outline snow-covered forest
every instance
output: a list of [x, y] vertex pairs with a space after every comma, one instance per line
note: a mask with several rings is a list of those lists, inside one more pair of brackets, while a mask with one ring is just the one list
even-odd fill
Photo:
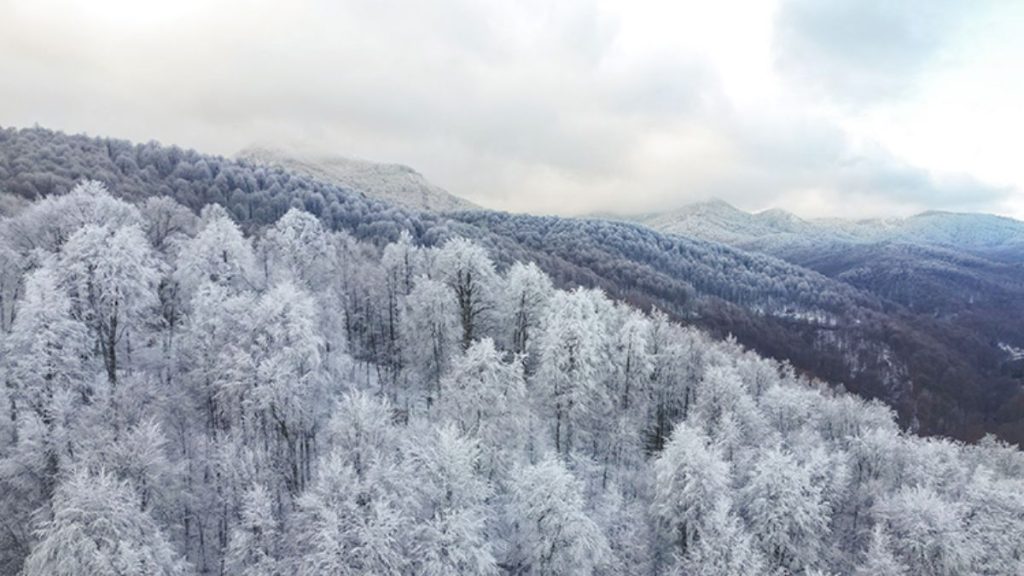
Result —
[[[292, 207], [314, 214], [330, 231], [343, 231], [379, 249], [407, 232], [418, 245], [434, 247], [459, 236], [483, 246], [501, 269], [519, 261], [536, 263], [559, 289], [600, 288], [610, 297], [648, 310], [656, 306], [674, 320], [698, 327], [720, 339], [732, 334], [741, 344], [768, 357], [788, 361], [799, 371], [841, 386], [863, 397], [880, 399], [896, 411], [900, 425], [925, 435], [940, 435], [973, 441], [989, 432], [1008, 442], [1024, 443], [1024, 420], [1016, 406], [1024, 405], [1019, 364], [1007, 364], [1008, 355], [997, 347], [998, 342], [1021, 346], [1022, 338], [1014, 312], [1020, 299], [1016, 275], [984, 274], [989, 280], [967, 282], [977, 307], [954, 295], [963, 282], [948, 275], [904, 274], [905, 269], [931, 268], [932, 258], [892, 258], [888, 248], [837, 250], [821, 244], [810, 251], [825, 262], [824, 272], [854, 268], [860, 287], [775, 257], [686, 236], [666, 235], [640, 225], [621, 222], [477, 211], [441, 214], [408, 210], [352, 189], [275, 166], [224, 158], [152, 142], [137, 145], [123, 140], [71, 134], [39, 128], [0, 128], [0, 215], [14, 215], [33, 200], [66, 193], [84, 179], [102, 181], [114, 196], [140, 205], [153, 196], [166, 196], [197, 213], [210, 204], [221, 204], [244, 232], [253, 233], [278, 221]], [[916, 315], [889, 297], [893, 288], [952, 302], [945, 313], [930, 308]], [[869, 262], [878, 274], [862, 272], [859, 262]], [[964, 321], [939, 321], [950, 314]], [[968, 277], [983, 269], [972, 265]]]
[[65, 195], [46, 196], [0, 222], [0, 406], [0, 573], [30, 576], [92, 574], [382, 575], [757, 574], [1024, 574], [1024, 454], [991, 438], [974, 445], [904, 434], [885, 405], [860, 399], [726, 341], [674, 323], [657, 310], [638, 311], [593, 289], [559, 290], [533, 262], [496, 265], [484, 247], [457, 237], [436, 246], [419, 246], [408, 233], [383, 248], [323, 226], [318, 218], [297, 208], [248, 237], [221, 206], [211, 203], [198, 215], [171, 199], [157, 196], [129, 204], [88, 181]]

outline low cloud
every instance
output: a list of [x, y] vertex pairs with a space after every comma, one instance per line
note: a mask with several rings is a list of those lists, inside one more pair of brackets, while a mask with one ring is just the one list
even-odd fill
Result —
[[753, 210], [774, 205], [805, 207], [809, 215], [849, 213], [846, 199], [865, 198], [886, 209], [948, 208], [995, 209], [1016, 189], [990, 186], [973, 175], [948, 176], [898, 159], [880, 142], [863, 143], [846, 132], [847, 123], [820, 111], [818, 103], [866, 106], [877, 99], [905, 98], [921, 74], [941, 58], [958, 9], [945, 2], [913, 2], [909, 4], [782, 1], [775, 11], [758, 12], [733, 4], [571, 1], [558, 3], [448, 0], [426, 4], [379, 0], [277, 2], [232, 0], [166, 3], [101, 0], [87, 5], [61, 0], [14, 0], [0, 5], [0, 74], [10, 80], [0, 94], [0, 125], [42, 126], [146, 141], [152, 139], [227, 155], [254, 143], [410, 164], [441, 186], [482, 205], [507, 210], [568, 214], [662, 210], [714, 196]]

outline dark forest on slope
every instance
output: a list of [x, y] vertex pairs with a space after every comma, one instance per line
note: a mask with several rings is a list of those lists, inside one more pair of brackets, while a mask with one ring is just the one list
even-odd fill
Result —
[[[943, 347], [958, 350], [976, 376], [971, 378], [960, 373], [953, 376], [965, 381], [981, 380], [997, 391], [993, 399], [1016, 398], [995, 408], [997, 421], [1024, 409], [1014, 391], [1024, 380], [1024, 363], [1018, 350], [1024, 347], [1024, 231], [1024, 222], [987, 214], [930, 211], [904, 218], [852, 220], [842, 219], [805, 220], [779, 209], [750, 214], [721, 201], [697, 203], [673, 212], [637, 217], [639, 222], [663, 232], [724, 243], [745, 251], [772, 256], [819, 273], [879, 298], [891, 314], [900, 314], [910, 323], [943, 342]], [[938, 359], [932, 378], [939, 377], [948, 364]]]

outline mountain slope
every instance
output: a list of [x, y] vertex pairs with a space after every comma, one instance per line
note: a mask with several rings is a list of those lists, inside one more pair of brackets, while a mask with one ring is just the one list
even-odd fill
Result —
[[67, 135], [42, 129], [0, 131], [0, 187], [20, 196], [34, 198], [66, 191], [76, 179], [99, 178], [118, 196], [138, 201], [154, 195], [170, 195], [194, 211], [210, 203], [223, 204], [246, 229], [257, 230], [279, 219], [293, 205], [319, 216], [327, 225], [380, 245], [396, 240], [402, 230], [409, 230], [420, 243], [433, 246], [455, 235], [472, 238], [489, 248], [503, 267], [516, 260], [537, 262], [561, 287], [600, 286], [612, 296], [641, 306], [662, 308], [678, 320], [707, 329], [718, 336], [734, 335], [739, 342], [777, 359], [786, 360], [805, 373], [838, 383], [867, 397], [884, 399], [897, 409], [903, 424], [923, 433], [972, 438], [987, 430], [1011, 439], [1021, 438], [1024, 426], [1019, 412], [1001, 413], [997, 409], [1013, 401], [1019, 387], [1010, 379], [995, 380], [977, 368], [971, 347], [964, 349], [957, 334], [943, 334], [936, 326], [851, 285], [767, 255], [746, 252], [717, 243], [662, 234], [632, 223], [537, 217], [487, 212], [462, 212], [450, 215], [410, 211], [328, 182], [276, 166], [222, 158], [155, 144], [134, 145], [123, 141]]
[[633, 219], [641, 224], [662, 232], [691, 236], [732, 245], [742, 245], [766, 238], [783, 237], [809, 233], [814, 229], [813, 225], [781, 210], [774, 210], [756, 214], [744, 212], [721, 200], [713, 200], [705, 202], [696, 203], [668, 213], [646, 215]]
[[[1024, 345], [1024, 266], [1024, 222], [992, 215], [929, 212], [908, 218], [858, 221], [836, 219], [805, 221], [780, 210], [750, 215], [723, 203], [704, 203], [666, 214], [643, 217], [641, 221], [661, 231], [722, 241], [743, 249], [774, 256], [810, 269], [878, 297], [890, 312], [901, 311], [909, 323], [949, 343], [945, 347], [958, 349], [985, 384], [983, 389], [1008, 391], [1021, 385], [1019, 362], [1009, 351]], [[995, 411], [1019, 410], [1019, 405], [992, 406]], [[763, 220], [770, 214], [772, 218], [770, 225]]]
[[[887, 220], [869, 220], [850, 222], [839, 222], [837, 227], [864, 241], [903, 241], [959, 250], [995, 259], [1024, 262], [1024, 222], [1009, 218], [986, 214], [974, 214], [931, 211], [903, 219]], [[836, 224], [836, 221], [822, 221], [819, 225]]]
[[352, 189], [408, 209], [435, 212], [446, 212], [481, 209], [475, 204], [453, 195], [428, 181], [421, 174], [404, 165], [378, 163], [336, 156], [304, 156], [268, 148], [250, 147], [238, 153], [239, 159], [273, 166], [277, 166], [334, 184], [344, 188]]
[[[0, 573], [28, 576], [127, 574], [174, 576], [317, 574], [658, 576], [668, 574], [1018, 574], [1024, 543], [1024, 453], [989, 439], [974, 446], [905, 434], [882, 404], [860, 400], [735, 344], [614, 301], [598, 290], [557, 290], [535, 265], [496, 268], [486, 249], [461, 237], [433, 247], [415, 246], [407, 235], [380, 250], [295, 208], [247, 236], [223, 206], [205, 206], [198, 217], [168, 198], [148, 198], [140, 207], [113, 197], [99, 184], [87, 181], [65, 195], [43, 197], [0, 225], [0, 254], [24, 260], [16, 322], [0, 336]], [[484, 217], [523, 242], [616, 240], [609, 253], [643, 253], [652, 231], [593, 222]], [[681, 269], [674, 253], [692, 256], [694, 272], [716, 261], [735, 265], [732, 253], [695, 242], [665, 247], [664, 272]], [[752, 262], [761, 273], [787, 264]], [[122, 338], [106, 337], [115, 321]]]
[[723, 202], [699, 204], [668, 214], [641, 218], [642, 223], [660, 231], [722, 242], [736, 247], [777, 257], [867, 291], [887, 301], [904, 306], [912, 312], [947, 318], [978, 307], [1005, 308], [1009, 315], [1002, 324], [1019, 325], [1016, 321], [1022, 312], [1014, 303], [1024, 296], [1024, 222], [991, 215], [930, 212], [903, 219], [871, 220], [825, 220], [805, 221], [778, 209], [751, 215]]
[[834, 218], [805, 220], [781, 209], [772, 209], [757, 213], [748, 213], [719, 200], [692, 204], [670, 212], [643, 215], [629, 219], [659, 231], [702, 238], [771, 253], [795, 247], [826, 243], [871, 244], [882, 242], [903, 242], [956, 250], [999, 260], [1022, 261], [1024, 257], [1024, 222], [1001, 216], [931, 211], [905, 218], [851, 220]]

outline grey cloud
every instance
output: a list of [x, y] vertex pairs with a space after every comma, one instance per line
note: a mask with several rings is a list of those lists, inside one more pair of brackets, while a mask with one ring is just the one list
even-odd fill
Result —
[[[616, 50], [618, 23], [591, 0], [516, 3], [461, 0], [425, 3], [373, 0], [337, 2], [261, 3], [255, 10], [242, 0], [225, 0], [178, 18], [172, 27], [157, 20], [137, 30], [104, 27], [73, 12], [42, 13], [31, 19], [0, 2], [0, 76], [13, 79], [0, 94], [0, 125], [24, 126], [37, 122], [56, 129], [170, 143], [228, 155], [254, 142], [408, 164], [439, 184], [482, 205], [511, 210], [563, 213], [668, 209], [698, 199], [717, 195], [745, 207], [764, 207], [795, 189], [822, 188], [910, 203], [931, 199], [949, 206], [998, 200], [1003, 192], [963, 178], [947, 182], [881, 154], [855, 155], [842, 129], [797, 110], [733, 110], [712, 63], [702, 55], [663, 50], [626, 60]], [[806, 57], [793, 75], [840, 67], [853, 77], [830, 79], [832, 88], [850, 82], [877, 89], [872, 70], [886, 79], [917, 70], [934, 56], [948, 22], [917, 39], [912, 18], [924, 3], [890, 9], [869, 0], [851, 16], [831, 3], [819, 8], [793, 0], [781, 7], [778, 49]], [[845, 19], [857, 25], [833, 38], [814, 31]], [[859, 49], [857, 30], [879, 30], [877, 46]], [[124, 10], [145, 10], [128, 2]]]
[[833, 98], [850, 103], [901, 96], [913, 89], [919, 73], [941, 53], [974, 3], [955, 0], [783, 0], [777, 13], [775, 47], [777, 63], [780, 69], [800, 82]]
[[900, 159], [879, 145], [856, 146], [839, 127], [825, 120], [801, 116], [774, 118], [770, 121], [754, 122], [739, 118], [732, 119], [730, 131], [740, 155], [737, 168], [710, 185], [704, 195], [720, 197], [742, 207], [753, 210], [771, 207], [786, 207], [785, 203], [802, 190], [811, 193], [826, 193], [847, 201], [833, 207], [836, 215], [855, 215], [865, 207], [879, 207], [883, 210], [897, 209], [908, 212], [930, 209], [961, 211], [985, 211], [1006, 201], [1019, 191], [1009, 186], [995, 186], [981, 181], [967, 174], [936, 174]]
[[611, 97], [610, 103], [616, 112], [654, 120], [669, 118], [689, 117], [711, 113], [721, 110], [725, 105], [717, 77], [704, 61], [696, 59], [673, 58], [664, 56], [624, 71], [607, 75], [603, 80]]
[[840, 189], [864, 196], [876, 196], [892, 202], [909, 204], [937, 209], [973, 211], [981, 210], [1003, 201], [1015, 191], [1012, 187], [989, 185], [965, 174], [939, 176], [903, 162], [882, 150], [877, 149], [865, 154], [852, 156], [844, 160], [837, 172]]

